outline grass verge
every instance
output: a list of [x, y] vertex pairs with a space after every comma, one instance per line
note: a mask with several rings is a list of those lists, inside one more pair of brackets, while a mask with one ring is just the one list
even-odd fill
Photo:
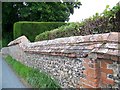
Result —
[[39, 71], [38, 69], [34, 69], [30, 67], [26, 66], [18, 61], [17, 61], [10, 56], [8, 55], [9, 56], [5, 57], [6, 62], [10, 65], [15, 72], [26, 81], [33, 87], [36, 88], [51, 88], [52, 90], [56, 90], [60, 89], [60, 85], [57, 83], [59, 82], [57, 82], [52, 78], [44, 72]]

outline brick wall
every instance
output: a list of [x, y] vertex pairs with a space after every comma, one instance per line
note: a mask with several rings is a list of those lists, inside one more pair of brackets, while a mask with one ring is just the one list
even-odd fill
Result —
[[111, 57], [112, 58], [114, 57], [115, 58], [114, 56], [108, 55], [109, 58], [107, 59], [106, 60], [107, 55], [104, 55], [104, 58], [103, 55], [104, 54], [97, 54], [96, 53], [97, 57], [96, 59], [89, 58], [85, 58], [84, 61], [83, 65], [85, 68], [83, 71], [83, 73], [84, 77], [81, 77], [80, 80], [82, 83], [80, 85], [81, 88], [115, 88], [120, 87], [119, 84], [120, 86], [120, 61], [119, 63], [120, 58], [116, 57], [117, 61], [116, 60], [114, 61], [113, 59], [109, 59]]
[[10, 55], [21, 62], [22, 63], [28, 66], [37, 68], [46, 72], [56, 79], [60, 84], [63, 87], [92, 88], [119, 88], [120, 86], [120, 37], [120, 33], [114, 32], [110, 32], [112, 33], [99, 34], [83, 36], [76, 36], [72, 37], [60, 38], [52, 40], [48, 40], [44, 41], [36, 42], [31, 43], [25, 36], [22, 36], [8, 44], [8, 47], [2, 49], [3, 54], [6, 53], [6, 49]]
[[88, 58], [85, 58], [84, 61], [85, 70], [83, 70], [83, 73], [85, 77], [79, 79], [82, 81], [81, 86], [83, 88], [120, 88], [120, 34], [118, 33], [111, 33], [108, 37], [103, 43], [100, 47], [94, 48], [88, 56]]

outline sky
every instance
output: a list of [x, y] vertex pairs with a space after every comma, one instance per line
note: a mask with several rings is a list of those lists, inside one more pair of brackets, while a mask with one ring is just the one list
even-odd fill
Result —
[[108, 6], [109, 4], [110, 8], [111, 8], [117, 4], [120, 0], [80, 0], [82, 4], [83, 5], [79, 8], [81, 9], [74, 9], [74, 14], [72, 15], [70, 15], [69, 19], [70, 18], [69, 22], [79, 22], [86, 18], [90, 18], [89, 17], [94, 15], [96, 13], [102, 13], [105, 9], [107, 4]]

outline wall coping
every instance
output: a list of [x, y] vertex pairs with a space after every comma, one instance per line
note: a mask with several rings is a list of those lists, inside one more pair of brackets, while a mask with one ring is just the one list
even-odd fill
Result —
[[[70, 55], [68, 55], [69, 57], [72, 53], [73, 57], [76, 57], [76, 53], [74, 53], [70, 52], [70, 50], [74, 50], [76, 46], [81, 47], [78, 49], [82, 51], [80, 53], [86, 52], [85, 55], [80, 56], [82, 57], [87, 56], [86, 54], [94, 53], [107, 54], [120, 57], [120, 33], [118, 32], [109, 32], [111, 33], [98, 34], [82, 36], [76, 36], [61, 38], [59, 38], [51, 40], [47, 40], [35, 42], [31, 42], [24, 36], [22, 36], [12, 41], [7, 45], [9, 46], [18, 45], [23, 48], [24, 51], [33, 52], [41, 53], [45, 54], [52, 53], [51, 55], [60, 55], [66, 56], [66, 54], [63, 54], [65, 50], [68, 50], [68, 51]], [[93, 43], [93, 47], [92, 45]], [[89, 50], [87, 51], [85, 50]], [[87, 47], [84, 47], [85, 46]], [[83, 47], [85, 48], [82, 48]], [[57, 54], [56, 53], [57, 51]]]

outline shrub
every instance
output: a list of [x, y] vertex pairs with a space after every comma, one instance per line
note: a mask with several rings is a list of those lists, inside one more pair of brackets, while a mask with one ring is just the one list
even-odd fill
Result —
[[60, 89], [60, 85], [58, 84], [59, 83], [54, 80], [56, 79], [51, 78], [48, 74], [42, 71], [40, 71], [37, 69], [32, 68], [24, 65], [18, 61], [17, 61], [10, 56], [7, 56], [5, 59], [7, 62], [19, 76], [26, 80], [32, 87], [37, 88], [51, 88], [53, 90], [58, 90], [59, 87]]
[[[60, 27], [56, 29], [54, 29], [50, 31], [40, 34], [36, 36], [35, 41], [46, 40], [57, 38], [63, 37], [76, 36], [83, 35], [96, 34], [101, 33], [116, 32], [120, 32], [120, 5], [117, 5], [115, 6], [111, 9], [107, 8], [110, 6], [106, 6], [106, 8], [103, 13], [99, 14], [97, 13], [91, 17], [83, 20], [82, 22], [78, 23], [69, 23]], [[46, 36], [45, 38], [43, 37]]]
[[36, 36], [35, 41], [46, 40], [55, 39], [53, 38], [67, 37], [77, 35], [78, 31], [79, 33], [78, 27], [79, 29], [79, 23], [78, 22], [76, 23], [67, 23], [67, 24], [60, 27], [56, 29], [54, 29], [50, 31], [44, 32]]
[[30, 41], [34, 41], [36, 35], [37, 35], [46, 31], [50, 31], [51, 30], [59, 27], [65, 24], [64, 22], [33, 22], [23, 21], [21, 22], [16, 22], [14, 25], [14, 32], [13, 30], [14, 39], [15, 39], [20, 36], [23, 35], [27, 36]]

